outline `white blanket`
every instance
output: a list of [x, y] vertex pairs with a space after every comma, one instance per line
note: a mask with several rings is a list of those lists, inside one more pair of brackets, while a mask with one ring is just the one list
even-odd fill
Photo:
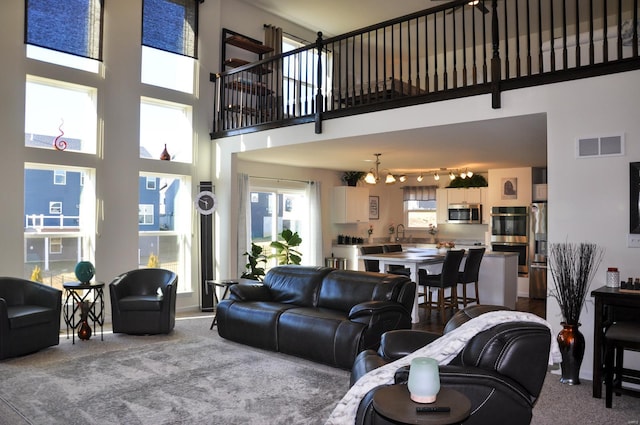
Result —
[[[497, 311], [486, 313], [465, 323], [457, 328], [427, 345], [404, 357], [367, 373], [354, 384], [337, 405], [324, 425], [338, 425], [355, 424], [357, 410], [361, 400], [371, 389], [381, 385], [390, 385], [394, 383], [394, 374], [397, 369], [404, 366], [410, 365], [412, 359], [416, 357], [428, 357], [433, 358], [441, 365], [445, 365], [455, 358], [473, 336], [500, 323], [519, 321], [527, 321], [541, 323], [552, 329], [547, 321], [531, 313], [508, 311]], [[560, 363], [561, 357], [556, 339], [552, 337], [550, 351], [549, 364]]]

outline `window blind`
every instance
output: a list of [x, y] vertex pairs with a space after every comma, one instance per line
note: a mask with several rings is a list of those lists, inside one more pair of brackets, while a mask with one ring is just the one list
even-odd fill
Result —
[[103, 12], [103, 0], [25, 0], [25, 7], [26, 22], [25, 29], [25, 43], [91, 59], [102, 60], [102, 34]]
[[432, 201], [436, 200], [436, 192], [437, 186], [404, 186], [403, 189], [403, 201]]
[[198, 8], [199, 0], [143, 0], [142, 45], [181, 55], [197, 58]]

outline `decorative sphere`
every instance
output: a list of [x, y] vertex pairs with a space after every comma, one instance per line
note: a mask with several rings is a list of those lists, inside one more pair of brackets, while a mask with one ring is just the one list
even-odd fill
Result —
[[88, 261], [81, 261], [76, 265], [75, 269], [75, 273], [76, 277], [80, 282], [84, 283], [88, 283], [95, 274], [95, 269], [92, 263]]

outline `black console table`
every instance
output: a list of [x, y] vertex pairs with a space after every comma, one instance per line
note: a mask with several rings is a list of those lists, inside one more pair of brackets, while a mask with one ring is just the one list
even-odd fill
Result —
[[[448, 425], [453, 424], [459, 424], [469, 417], [471, 405], [470, 400], [463, 394], [453, 389], [441, 388], [434, 403], [422, 404], [411, 400], [407, 385], [403, 384], [385, 386], [377, 390], [373, 397], [373, 409], [382, 416], [402, 424]], [[420, 413], [415, 410], [419, 407], [440, 408], [450, 408], [445, 412], [436, 412]]]
[[80, 314], [81, 309], [80, 305], [85, 302], [89, 303], [88, 320], [93, 321], [93, 331], [96, 332], [96, 324], [100, 325], [101, 333], [101, 339], [103, 342], [104, 308], [104, 283], [100, 282], [85, 284], [78, 282], [63, 283], [64, 293], [64, 303], [63, 316], [66, 326], [67, 340], [69, 336], [70, 327], [72, 331], [72, 341], [75, 345], [75, 330], [81, 324], [80, 320], [76, 316]]
[[626, 291], [619, 288], [609, 287], [604, 286], [590, 292], [595, 299], [594, 336], [593, 359], [593, 369], [592, 394], [594, 398], [601, 398], [602, 394], [603, 375], [604, 367], [604, 335], [608, 326], [616, 320], [633, 320], [640, 321], [640, 291]]

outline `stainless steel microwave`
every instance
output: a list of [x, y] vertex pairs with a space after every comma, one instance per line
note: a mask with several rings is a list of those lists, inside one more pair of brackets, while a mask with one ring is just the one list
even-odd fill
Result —
[[449, 204], [448, 209], [448, 217], [447, 222], [453, 224], [482, 224], [482, 204], [474, 204], [464, 203], [462, 204]]

